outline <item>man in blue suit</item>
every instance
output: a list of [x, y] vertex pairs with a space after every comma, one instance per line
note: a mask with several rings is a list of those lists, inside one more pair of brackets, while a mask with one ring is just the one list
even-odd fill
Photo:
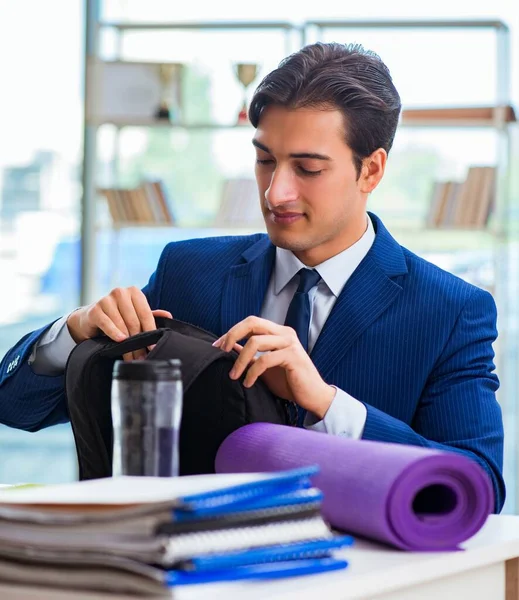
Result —
[[256, 130], [253, 141], [257, 153], [256, 176], [268, 234], [193, 240], [170, 244], [164, 249], [156, 270], [144, 290], [117, 288], [105, 297], [24, 338], [8, 352], [0, 366], [0, 422], [31, 431], [67, 421], [63, 371], [73, 345], [102, 332], [117, 340], [155, 327], [153, 316], [170, 314], [220, 335], [217, 345], [226, 350], [237, 349], [240, 354], [230, 375], [250, 385], [260, 376], [277, 396], [293, 401], [299, 424], [328, 434], [437, 448], [463, 454], [478, 462], [490, 476], [494, 486], [496, 512], [503, 506], [505, 490], [502, 475], [503, 432], [501, 412], [495, 396], [499, 381], [494, 373], [492, 344], [496, 337], [496, 308], [491, 295], [439, 269], [399, 245], [376, 216], [366, 212], [367, 198], [382, 179], [400, 114], [401, 102], [387, 69], [378, 56], [358, 46], [314, 44], [289, 57], [260, 83], [252, 101], [249, 116]]

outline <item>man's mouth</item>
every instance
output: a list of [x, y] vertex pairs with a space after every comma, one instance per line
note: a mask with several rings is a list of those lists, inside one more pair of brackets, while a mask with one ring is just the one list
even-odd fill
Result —
[[282, 225], [288, 225], [293, 223], [303, 218], [305, 213], [289, 212], [284, 212], [270, 211], [270, 218], [274, 223]]

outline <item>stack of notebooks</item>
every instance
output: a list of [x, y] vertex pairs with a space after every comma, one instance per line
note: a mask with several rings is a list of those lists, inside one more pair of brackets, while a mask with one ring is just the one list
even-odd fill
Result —
[[171, 595], [171, 588], [180, 585], [232, 580], [277, 578], [343, 569], [348, 563], [333, 556], [333, 550], [352, 544], [350, 536], [334, 536], [320, 513], [322, 493], [310, 483], [317, 466], [275, 473], [215, 475], [174, 478], [132, 477], [111, 478], [60, 485], [0, 490], [0, 582], [143, 595]]

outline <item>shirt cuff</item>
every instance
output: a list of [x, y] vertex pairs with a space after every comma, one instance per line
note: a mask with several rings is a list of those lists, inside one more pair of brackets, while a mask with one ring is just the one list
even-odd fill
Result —
[[67, 320], [71, 313], [69, 313], [58, 320], [44, 333], [35, 345], [28, 361], [35, 373], [39, 375], [53, 376], [62, 374], [65, 370], [66, 364], [69, 356], [76, 344], [70, 334], [67, 324]]
[[329, 408], [324, 417], [321, 421], [316, 421], [316, 417], [312, 413], [307, 412], [304, 423], [304, 428], [312, 430], [353, 439], [360, 439], [362, 436], [367, 416], [367, 410], [364, 404], [342, 390], [333, 386], [336, 390], [335, 396]]

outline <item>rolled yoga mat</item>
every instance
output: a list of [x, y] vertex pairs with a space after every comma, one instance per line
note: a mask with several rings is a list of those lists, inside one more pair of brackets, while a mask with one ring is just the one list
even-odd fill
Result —
[[494, 507], [493, 490], [489, 477], [478, 464], [466, 457], [452, 453], [411, 446], [359, 440], [352, 440], [293, 427], [263, 423], [256, 423], [242, 427], [228, 436], [219, 448], [215, 462], [216, 472], [221, 473], [274, 471], [314, 464], [320, 465], [320, 473], [313, 478], [314, 485], [323, 491], [323, 515], [335, 528], [392, 545], [400, 549], [417, 551], [452, 550], [479, 530]]

